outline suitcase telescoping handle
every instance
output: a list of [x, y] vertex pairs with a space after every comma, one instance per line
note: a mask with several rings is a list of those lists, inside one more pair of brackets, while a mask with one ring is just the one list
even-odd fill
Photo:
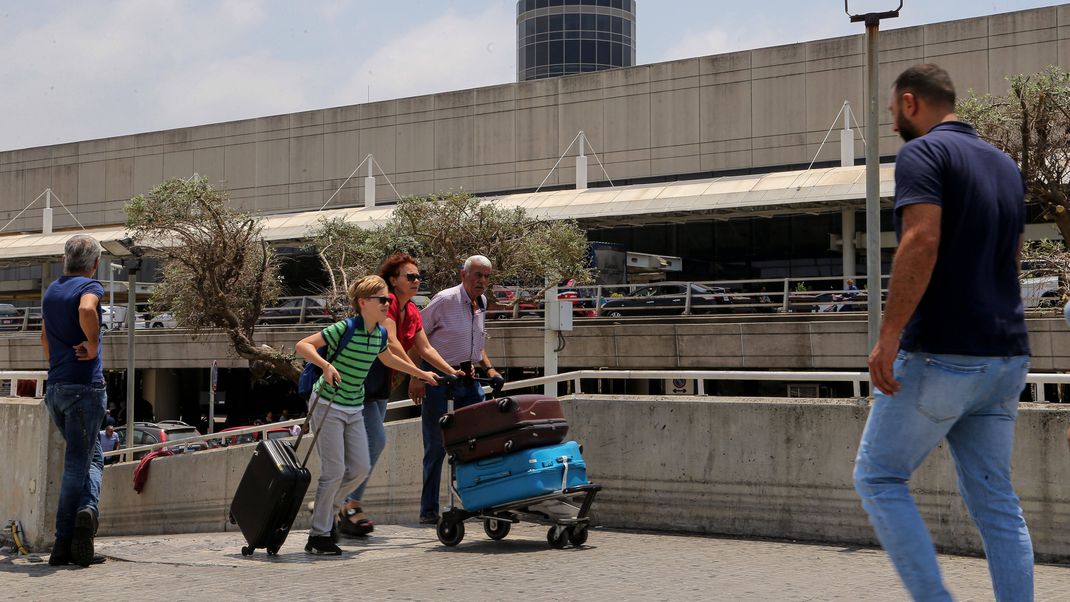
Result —
[[[310, 406], [307, 413], [305, 422], [294, 446], [294, 450], [295, 456], [299, 448], [302, 438], [311, 426], [311, 421], [315, 406], [319, 403], [319, 399], [318, 394], [314, 393], [310, 400], [315, 398], [316, 402]], [[305, 456], [301, 464], [302, 469], [306, 466], [319, 435], [321, 428], [315, 428], [314, 431], [313, 439]], [[327, 404], [323, 419], [321, 420], [320, 427], [326, 419], [330, 407], [333, 403], [338, 390], [336, 386], [333, 389]]]

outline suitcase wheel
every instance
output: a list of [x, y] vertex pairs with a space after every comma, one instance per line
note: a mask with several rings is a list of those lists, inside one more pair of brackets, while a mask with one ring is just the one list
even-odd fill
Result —
[[441, 428], [448, 428], [452, 424], [453, 420], [453, 414], [444, 414], [439, 420], [439, 424]]
[[244, 546], [241, 548], [241, 552], [242, 556], [249, 556], [253, 554], [254, 552], [254, 548], [250, 546]]
[[498, 408], [501, 413], [506, 413], [514, 411], [516, 407], [516, 403], [513, 399], [508, 397], [505, 397], [498, 400]]
[[437, 536], [441, 543], [449, 547], [457, 546], [463, 539], [465, 533], [464, 522], [449, 523], [445, 518], [440, 518], [436, 530]]
[[278, 553], [279, 548], [277, 547], [272, 547], [267, 549], [266, 551], [269, 556], [276, 556]]

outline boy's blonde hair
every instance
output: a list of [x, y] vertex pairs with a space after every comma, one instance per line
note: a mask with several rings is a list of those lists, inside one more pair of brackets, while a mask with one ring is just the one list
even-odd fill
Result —
[[384, 289], [387, 289], [387, 285], [384, 279], [377, 275], [368, 275], [358, 280], [351, 285], [348, 291], [349, 300], [353, 309], [358, 312], [360, 309], [358, 301], [359, 298], [372, 296]]

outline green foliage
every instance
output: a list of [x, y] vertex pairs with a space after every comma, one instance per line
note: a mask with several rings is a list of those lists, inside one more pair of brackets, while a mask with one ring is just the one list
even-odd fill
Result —
[[478, 254], [487, 256], [494, 264], [495, 282], [526, 286], [543, 286], [547, 282], [556, 285], [559, 281], [571, 278], [581, 283], [590, 281], [590, 271], [585, 265], [588, 247], [585, 234], [574, 221], [544, 221], [530, 217], [520, 208], [506, 208], [477, 199], [466, 193], [452, 193], [427, 197], [414, 197], [400, 201], [389, 220], [370, 229], [362, 229], [339, 218], [323, 220], [310, 234], [313, 244], [330, 274], [335, 297], [355, 278], [376, 272], [380, 263], [394, 252], [405, 252], [417, 258], [427, 288], [435, 292], [459, 283], [458, 271], [467, 257]]
[[189, 180], [171, 179], [153, 188], [149, 194], [136, 196], [126, 204], [127, 228], [138, 243], [149, 247], [163, 258], [163, 280], [154, 289], [151, 302], [156, 310], [169, 309], [180, 324], [193, 330], [195, 336], [209, 329], [224, 329], [229, 335], [239, 356], [249, 359], [255, 369], [266, 369], [296, 380], [297, 372], [289, 358], [268, 347], [252, 342], [253, 331], [265, 305], [275, 300], [280, 290], [277, 261], [271, 249], [263, 239], [261, 221], [228, 207], [226, 194], [213, 189], [206, 178], [194, 177]]
[[1025, 180], [1027, 199], [1041, 203], [1046, 218], [1056, 221], [1065, 240], [1070, 241], [1070, 147], [1070, 73], [1052, 65], [1039, 73], [1009, 77], [1010, 89], [1007, 95], [971, 95], [958, 104], [956, 111], [960, 118], [974, 125], [980, 136], [1005, 152], [1019, 164]]

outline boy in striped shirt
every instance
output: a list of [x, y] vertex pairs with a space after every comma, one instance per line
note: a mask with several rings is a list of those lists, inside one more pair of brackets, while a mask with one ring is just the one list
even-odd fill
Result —
[[338, 492], [348, 492], [365, 479], [370, 470], [369, 451], [366, 430], [363, 422], [364, 380], [376, 356], [387, 366], [433, 384], [437, 383], [433, 373], [419, 369], [407, 359], [398, 358], [388, 348], [388, 334], [380, 324], [386, 320], [386, 311], [390, 302], [385, 281], [378, 276], [366, 276], [352, 285], [347, 293], [355, 313], [356, 330], [346, 346], [338, 352], [331, 364], [316, 351], [326, 344], [330, 357], [346, 334], [347, 320], [340, 321], [298, 342], [295, 349], [302, 357], [320, 367], [323, 373], [314, 386], [310, 401], [312, 417], [310, 422], [319, 429], [317, 448], [321, 461], [321, 471], [317, 486], [312, 524], [305, 550], [311, 554], [338, 555], [342, 552], [331, 537], [334, 517], [341, 501]]

